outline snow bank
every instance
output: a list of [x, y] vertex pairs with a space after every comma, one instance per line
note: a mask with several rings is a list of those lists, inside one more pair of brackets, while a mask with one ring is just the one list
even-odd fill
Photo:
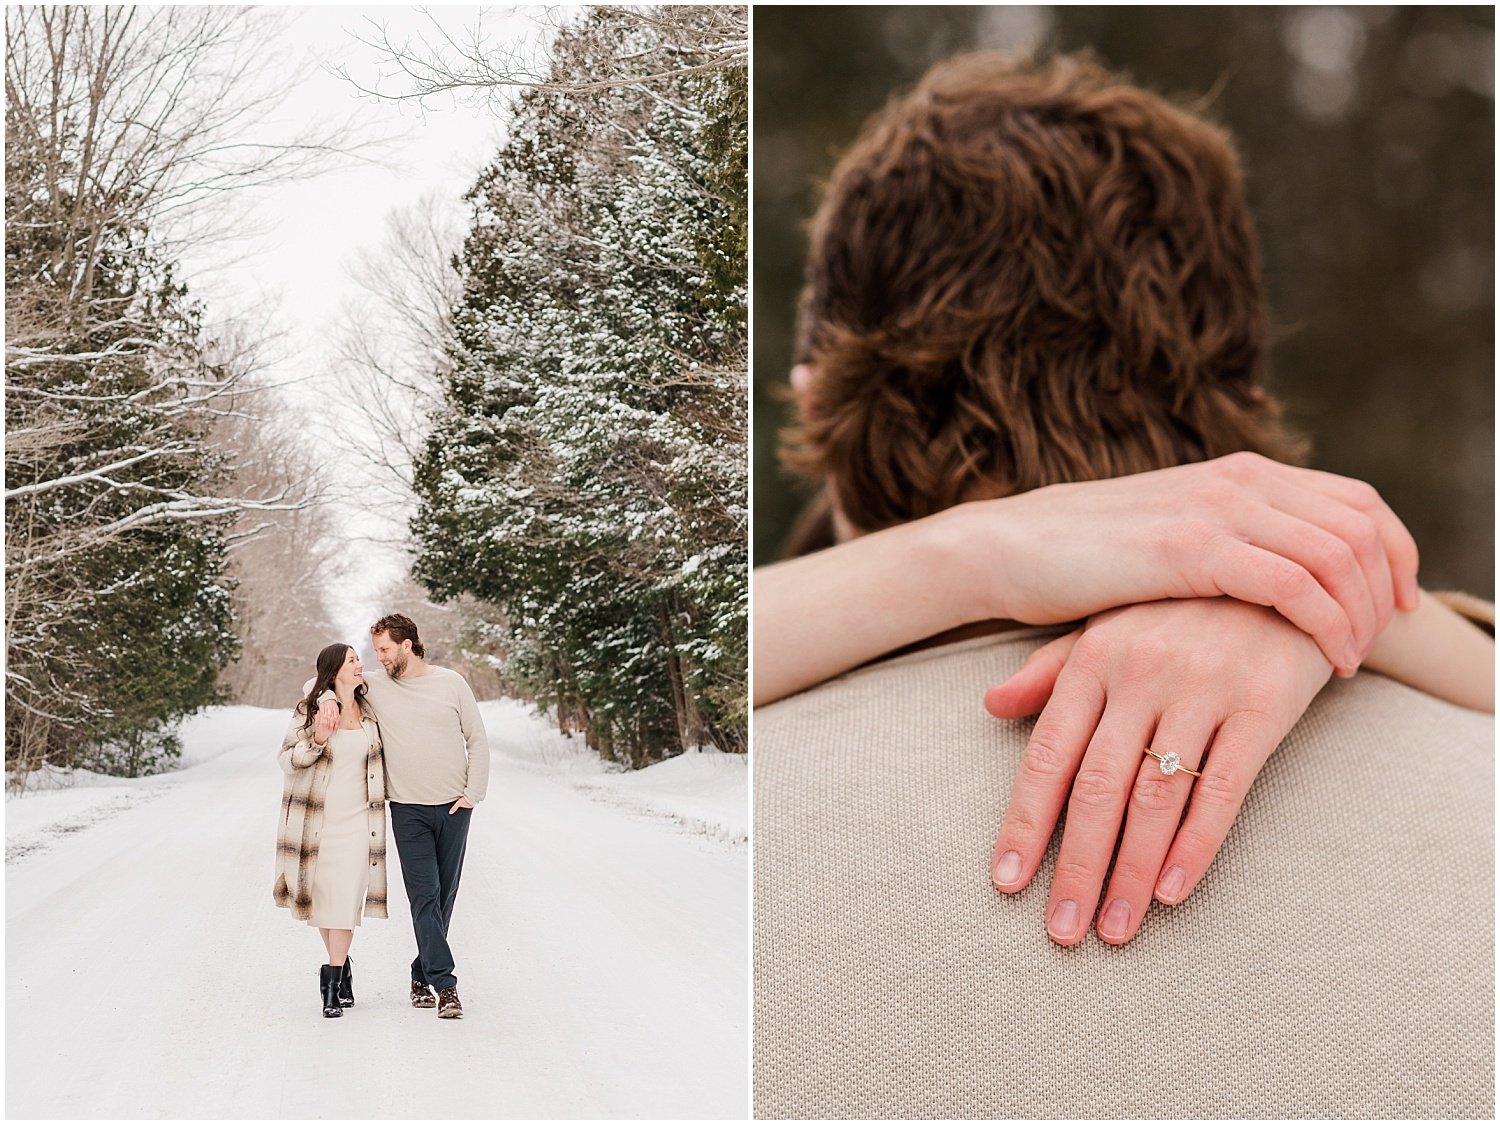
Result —
[[6, 862], [46, 849], [54, 842], [157, 798], [177, 785], [185, 772], [211, 762], [227, 752], [242, 750], [264, 753], [274, 769], [274, 756], [288, 720], [286, 711], [237, 705], [208, 708], [185, 719], [178, 727], [183, 749], [178, 769], [142, 778], [115, 777], [83, 769], [41, 769], [28, 776], [24, 792], [7, 792], [5, 807]]
[[638, 771], [613, 772], [597, 778], [575, 780], [574, 784], [600, 799], [636, 811], [670, 818], [686, 829], [737, 845], [748, 841], [749, 813], [747, 794], [747, 756], [704, 750], [679, 756]]
[[183, 747], [181, 768], [189, 768], [209, 761], [228, 751], [248, 746], [263, 750], [272, 763], [291, 717], [290, 709], [261, 708], [241, 705], [208, 708], [184, 719], [179, 729]]
[[162, 783], [162, 778], [128, 779], [109, 778], [115, 785], [97, 784], [91, 780], [101, 776], [82, 771], [56, 771], [60, 774], [78, 774], [81, 782], [78, 788], [46, 788], [19, 794], [8, 794], [5, 809], [6, 863], [45, 849], [57, 841], [161, 796], [170, 786]]
[[530, 704], [508, 699], [484, 702], [479, 705], [490, 739], [492, 752], [528, 769], [559, 775], [594, 798], [633, 812], [667, 818], [686, 830], [735, 845], [748, 840], [749, 817], [747, 756], [707, 750], [682, 755], [637, 771], [602, 761], [580, 736], [561, 734], [549, 719], [538, 716]]
[[[176, 730], [182, 743], [182, 754], [176, 767], [164, 774], [138, 778], [124, 778], [83, 769], [61, 769], [45, 766], [27, 775], [23, 797], [30, 798], [55, 791], [100, 788], [116, 789], [157, 785], [173, 774], [211, 760], [230, 750], [248, 746], [264, 748], [269, 756], [274, 756], [289, 716], [281, 710], [236, 705], [207, 708], [183, 719]], [[7, 818], [11, 815], [8, 801]], [[10, 797], [19, 796], [8, 791]]]
[[611, 767], [588, 748], [581, 736], [562, 734], [550, 717], [538, 715], [532, 704], [512, 699], [481, 701], [478, 706], [488, 734], [492, 753], [524, 768], [548, 773], [597, 775], [609, 772]]

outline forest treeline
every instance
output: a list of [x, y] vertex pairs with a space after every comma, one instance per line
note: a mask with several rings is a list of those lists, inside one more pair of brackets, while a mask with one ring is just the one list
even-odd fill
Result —
[[6, 762], [14, 778], [44, 764], [135, 774], [163, 767], [178, 753], [172, 720], [224, 697], [218, 674], [239, 652], [229, 551], [247, 516], [287, 514], [306, 505], [284, 479], [231, 455], [233, 432], [244, 423], [251, 349], [205, 330], [203, 309], [177, 278], [177, 254], [192, 236], [172, 215], [206, 209], [247, 182], [264, 182], [306, 166], [307, 153], [251, 143], [207, 161], [198, 156], [241, 128], [249, 103], [226, 96], [245, 73], [224, 65], [253, 41], [254, 23], [226, 10], [63, 7], [12, 7], [6, 12], [5, 311], [5, 464]]
[[[443, 301], [404, 474], [415, 594], [454, 604], [429, 613], [449, 632], [451, 662], [495, 671], [506, 690], [548, 708], [606, 757], [638, 766], [696, 746], [745, 750], [747, 681], [747, 27], [743, 8], [587, 9], [553, 31], [544, 74], [521, 78], [497, 66], [471, 84], [521, 92], [494, 102], [507, 119], [506, 141], [470, 191], [462, 249], [439, 263], [454, 299]], [[43, 764], [133, 774], [167, 767], [176, 755], [174, 720], [201, 707], [235, 698], [259, 703], [333, 633], [317, 587], [328, 558], [316, 525], [329, 490], [294, 438], [282, 435], [255, 377], [257, 341], [213, 323], [179, 278], [181, 251], [202, 228], [182, 221], [244, 187], [307, 173], [348, 138], [309, 134], [278, 143], [243, 143], [245, 121], [261, 106], [248, 90], [261, 9], [66, 7], [9, 9], [6, 21], [6, 755], [12, 780]]]
[[638, 765], [693, 746], [746, 749], [747, 567], [746, 74], [742, 30], [715, 8], [661, 9], [656, 19], [604, 8], [556, 35], [548, 77], [517, 98], [504, 146], [468, 193], [473, 219], [461, 252], [462, 296], [453, 313], [452, 360], [413, 479], [421, 505], [411, 525], [417, 578], [440, 597], [469, 593], [500, 610], [486, 636], [502, 653], [512, 691], [555, 707], [564, 728], [579, 729], [603, 755]]

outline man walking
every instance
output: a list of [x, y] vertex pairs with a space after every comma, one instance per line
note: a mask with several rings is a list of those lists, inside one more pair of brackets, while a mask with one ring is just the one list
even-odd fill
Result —
[[[486, 794], [490, 763], [486, 735], [472, 691], [460, 673], [426, 663], [416, 624], [402, 614], [389, 614], [370, 627], [374, 650], [387, 675], [367, 678], [368, 698], [378, 717], [384, 749], [392, 827], [410, 906], [418, 953], [411, 964], [411, 1002], [417, 1008], [437, 1007], [439, 1018], [460, 1018], [463, 1013], [458, 993], [454, 959], [447, 940], [462, 869], [471, 812]], [[321, 706], [333, 708], [326, 696]]]

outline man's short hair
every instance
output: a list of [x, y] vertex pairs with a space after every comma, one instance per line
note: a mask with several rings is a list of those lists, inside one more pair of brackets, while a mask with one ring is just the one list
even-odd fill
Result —
[[1011, 494], [1059, 482], [1107, 478], [1249, 450], [1296, 461], [1301, 449], [1278, 427], [1279, 406], [1261, 390], [1267, 337], [1257, 242], [1234, 147], [1225, 131], [1079, 56], [1026, 61], [985, 52], [945, 60], [871, 119], [837, 166], [812, 225], [796, 360], [814, 368], [800, 418], [782, 448], [787, 465], [820, 481], [832, 480], [841, 509], [856, 527], [869, 531], [921, 517], [967, 500]]
[[388, 614], [377, 621], [369, 630], [372, 637], [382, 633], [389, 634], [393, 642], [399, 646], [404, 641], [412, 641], [412, 651], [417, 657], [425, 656], [425, 649], [419, 638], [417, 627], [411, 619], [401, 614]]

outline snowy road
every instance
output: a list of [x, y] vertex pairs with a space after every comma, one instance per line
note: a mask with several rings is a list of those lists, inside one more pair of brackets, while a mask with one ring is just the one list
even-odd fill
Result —
[[448, 1022], [408, 1005], [406, 966], [414, 952], [407, 904], [392, 846], [390, 920], [370, 919], [357, 931], [353, 949], [357, 1005], [340, 1020], [323, 1020], [316, 990], [322, 947], [316, 932], [272, 905], [270, 887], [281, 776], [273, 761], [283, 719], [275, 712], [233, 707], [198, 724], [192, 738], [212, 740], [216, 756], [178, 773], [93, 794], [79, 790], [7, 800], [7, 848], [6, 887], [7, 964], [6, 1105], [7, 1117], [400, 1118], [721, 1118], [747, 1115], [747, 852], [732, 823], [726, 840], [686, 829], [696, 816], [674, 818], [640, 811], [676, 798], [640, 798], [651, 776], [721, 776], [743, 793], [743, 763], [677, 760], [625, 779], [606, 774], [517, 706], [485, 704], [494, 755], [489, 797], [475, 812], [452, 933], [466, 1018]]

